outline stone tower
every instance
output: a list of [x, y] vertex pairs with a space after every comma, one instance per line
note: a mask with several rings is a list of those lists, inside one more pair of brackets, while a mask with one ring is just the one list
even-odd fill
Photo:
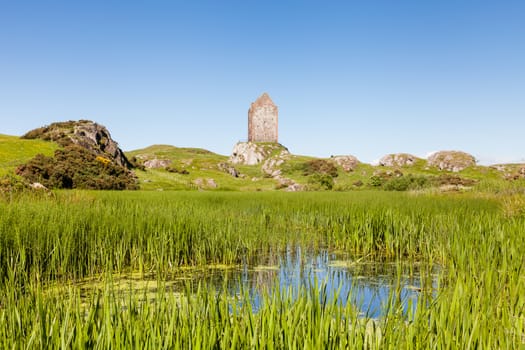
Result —
[[248, 141], [253, 142], [278, 142], [278, 107], [273, 102], [267, 93], [263, 93], [256, 101], [252, 103], [248, 113]]

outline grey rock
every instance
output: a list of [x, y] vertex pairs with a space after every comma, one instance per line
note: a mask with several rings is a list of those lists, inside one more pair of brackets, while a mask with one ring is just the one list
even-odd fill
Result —
[[280, 156], [288, 155], [289, 153], [285, 147], [277, 143], [266, 143], [244, 142], [239, 142], [235, 145], [229, 160], [232, 164], [255, 165], [261, 163], [272, 156], [274, 153], [278, 152]]
[[429, 166], [436, 167], [440, 170], [450, 171], [454, 172], [458, 172], [468, 167], [476, 165], [476, 161], [474, 157], [467, 153], [460, 151], [439, 151], [429, 156], [427, 161]]
[[390, 154], [386, 155], [379, 160], [379, 165], [392, 167], [396, 166], [401, 167], [409, 166], [413, 166], [419, 158], [413, 155], [405, 153], [398, 153], [396, 154]]
[[349, 155], [342, 155], [338, 156], [332, 156], [331, 159], [333, 162], [342, 167], [345, 172], [350, 172], [354, 171], [359, 163], [359, 161], [355, 156]]
[[167, 159], [152, 159], [144, 162], [144, 166], [149, 169], [165, 168], [166, 167], [170, 165], [171, 165], [172, 161]]
[[228, 163], [224, 162], [218, 164], [218, 168], [223, 171], [229, 174], [233, 177], [240, 177], [240, 174], [235, 167], [234, 167]]

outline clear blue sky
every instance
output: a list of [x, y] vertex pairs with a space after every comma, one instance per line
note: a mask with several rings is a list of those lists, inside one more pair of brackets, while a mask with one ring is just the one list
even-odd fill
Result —
[[71, 1], [0, 1], [0, 133], [20, 135], [29, 130], [56, 121], [85, 118], [106, 125], [125, 151], [160, 143], [205, 148], [228, 155], [236, 141], [247, 138], [247, 111], [251, 102], [266, 90], [279, 107], [280, 141], [294, 153], [318, 156], [353, 154], [363, 161], [370, 162], [392, 152], [408, 152], [422, 156], [432, 151], [454, 148], [470, 152], [484, 163], [525, 160], [525, 1], [421, 0], [300, 1], [296, 0], [122, 1], [111, 0]]

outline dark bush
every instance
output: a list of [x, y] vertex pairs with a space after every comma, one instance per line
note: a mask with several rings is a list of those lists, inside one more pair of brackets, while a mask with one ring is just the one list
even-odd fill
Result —
[[131, 168], [138, 169], [144, 171], [146, 170], [145, 166], [141, 163], [139, 161], [134, 155], [129, 161], [130, 162]]
[[171, 167], [167, 167], [164, 169], [168, 172], [173, 173], [177, 173], [183, 175], [188, 175], [189, 173], [186, 169], [182, 169], [182, 170], [175, 168]]
[[29, 190], [30, 190], [30, 186], [26, 181], [21, 178], [17, 177], [13, 175], [6, 175], [0, 178], [0, 195], [10, 195], [15, 194]]
[[329, 175], [331, 177], [337, 177], [338, 175], [337, 167], [333, 163], [326, 160], [320, 159], [316, 159], [304, 163], [302, 166], [303, 175], [307, 176], [315, 174]]
[[40, 154], [35, 157], [27, 163], [18, 167], [16, 171], [18, 175], [22, 176], [31, 182], [38, 182], [49, 188], [57, 188], [70, 189], [74, 188], [83, 189], [95, 189], [114, 190], [137, 189], [138, 187], [135, 175], [125, 168], [113, 163], [108, 159], [101, 156], [97, 156], [82, 147], [74, 145], [68, 145], [63, 149], [55, 151], [55, 157], [47, 157]]
[[327, 174], [321, 174], [317, 173], [312, 175], [311, 175], [308, 180], [309, 188], [311, 190], [332, 190], [334, 186], [334, 182], [333, 177]]
[[443, 174], [433, 179], [433, 181], [436, 185], [443, 186], [449, 185], [460, 186], [471, 186], [477, 183], [477, 181], [476, 180], [463, 178], [459, 176], [455, 175], [447, 174]]
[[430, 186], [430, 182], [428, 178], [423, 176], [416, 176], [409, 174], [410, 175], [393, 178], [384, 183], [383, 189], [390, 191], [403, 191], [421, 189]]

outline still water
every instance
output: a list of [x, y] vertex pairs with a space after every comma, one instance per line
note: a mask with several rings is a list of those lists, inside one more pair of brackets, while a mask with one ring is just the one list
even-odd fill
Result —
[[[423, 268], [417, 264], [406, 264], [373, 260], [371, 257], [350, 258], [347, 254], [324, 251], [305, 251], [298, 247], [279, 254], [265, 254], [254, 264], [243, 264], [239, 266], [210, 266], [203, 268], [180, 269], [174, 276], [163, 281], [163, 286], [175, 292], [183, 292], [188, 286], [195, 289], [198, 285], [213, 286], [219, 291], [226, 289], [232, 297], [247, 293], [251, 298], [254, 312], [260, 307], [264, 293], [270, 293], [278, 286], [282, 291], [290, 290], [294, 296], [302, 288], [324, 288], [328, 300], [336, 298], [343, 305], [350, 302], [357, 307], [362, 315], [373, 318], [379, 317], [386, 312], [391, 296], [401, 301], [404, 312], [414, 311], [421, 293], [436, 293], [438, 268]], [[146, 289], [153, 294], [157, 289], [157, 278], [153, 275], [139, 276], [125, 275], [114, 280], [124, 289]], [[83, 290], [87, 293], [95, 286], [91, 283], [84, 283]]]

